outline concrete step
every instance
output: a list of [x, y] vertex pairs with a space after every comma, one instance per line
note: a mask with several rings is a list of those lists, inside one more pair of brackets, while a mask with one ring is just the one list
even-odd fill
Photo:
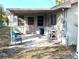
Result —
[[[45, 36], [42, 36], [34, 34], [31, 34], [27, 35], [22, 35], [22, 43], [23, 43], [27, 42], [32, 41], [37, 43], [44, 40], [47, 40]], [[21, 41], [14, 42], [16, 41], [14, 39], [12, 43], [13, 44], [17, 43], [15, 44], [21, 43]]]

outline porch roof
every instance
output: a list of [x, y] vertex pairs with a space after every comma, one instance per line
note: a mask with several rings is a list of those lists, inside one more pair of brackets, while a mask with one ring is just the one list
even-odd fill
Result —
[[20, 13], [25, 13], [29, 14], [36, 13], [51, 13], [53, 11], [49, 9], [28, 9], [16, 8], [8, 8], [6, 9], [13, 13], [19, 14]]

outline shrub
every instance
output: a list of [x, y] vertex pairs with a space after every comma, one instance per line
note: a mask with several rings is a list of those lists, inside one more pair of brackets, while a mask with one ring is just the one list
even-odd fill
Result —
[[60, 48], [65, 48], [65, 46], [64, 45], [61, 45], [57, 47], [59, 48], [62, 49]]
[[72, 51], [76, 51], [76, 49], [77, 45], [73, 44], [71, 45], [69, 45], [69, 47]]

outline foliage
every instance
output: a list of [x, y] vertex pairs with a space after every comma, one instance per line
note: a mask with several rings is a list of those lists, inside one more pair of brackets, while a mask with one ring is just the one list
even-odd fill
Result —
[[64, 2], [64, 0], [56, 0], [56, 4], [58, 5]]
[[60, 45], [59, 47], [58, 45], [58, 49], [62, 49], [66, 47], [64, 45]]
[[0, 21], [6, 21], [7, 20], [7, 16], [5, 14], [3, 7], [0, 7]]
[[6, 15], [5, 14], [3, 7], [0, 6], [0, 27], [3, 27], [3, 23], [8, 21], [8, 19]]
[[4, 14], [2, 14], [2, 16], [0, 12], [0, 20], [3, 21], [7, 21], [8, 19], [6, 15]]
[[74, 51], [76, 51], [76, 49], [77, 45], [73, 44], [68, 46], [70, 47], [69, 48]]

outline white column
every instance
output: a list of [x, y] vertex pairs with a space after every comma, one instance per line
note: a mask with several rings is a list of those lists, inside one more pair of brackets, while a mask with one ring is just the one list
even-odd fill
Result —
[[13, 34], [12, 36], [13, 28], [14, 24], [13, 23], [14, 18], [12, 17], [14, 17], [13, 14], [10, 13], [8, 17], [9, 21], [10, 30], [11, 40], [11, 45], [13, 41]]

